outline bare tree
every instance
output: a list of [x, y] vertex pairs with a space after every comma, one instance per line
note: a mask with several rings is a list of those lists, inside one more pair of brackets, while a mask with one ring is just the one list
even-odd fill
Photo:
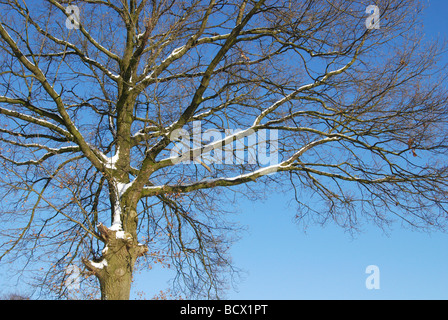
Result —
[[[339, 0], [323, 1], [126, 0], [42, 1], [1, 0], [0, 130], [2, 247], [1, 259], [24, 262], [21, 271], [43, 269], [37, 276], [44, 290], [67, 296], [68, 265], [85, 266], [78, 272], [83, 286], [95, 287], [98, 279], [102, 299], [129, 299], [133, 270], [157, 262], [173, 265], [177, 271], [176, 281], [189, 297], [218, 297], [234, 268], [227, 250], [238, 235], [238, 226], [227, 221], [228, 204], [238, 195], [278, 187], [292, 188], [298, 207], [297, 218], [301, 221], [332, 221], [354, 232], [362, 220], [371, 220], [382, 227], [396, 216], [415, 228], [445, 228], [447, 192], [446, 142], [447, 108], [446, 76], [436, 64], [443, 48], [438, 42], [423, 42], [419, 17], [422, 7], [418, 1], [384, 0], [373, 6], [378, 14], [373, 21], [368, 2]], [[262, 148], [278, 160], [269, 162], [259, 154]], [[255, 135], [256, 151], [248, 139]]]

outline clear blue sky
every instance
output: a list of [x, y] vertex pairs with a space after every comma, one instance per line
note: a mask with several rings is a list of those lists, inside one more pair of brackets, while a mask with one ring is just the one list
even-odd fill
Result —
[[[250, 232], [234, 249], [234, 263], [248, 271], [247, 279], [239, 285], [239, 291], [230, 294], [229, 298], [238, 299], [448, 299], [448, 235], [440, 233], [427, 234], [403, 229], [398, 222], [388, 235], [374, 226], [353, 238], [341, 229], [333, 226], [310, 228], [305, 235], [292, 221], [293, 213], [287, 206], [281, 196], [275, 195], [268, 202], [245, 206], [246, 213], [242, 221], [248, 224]], [[436, 35], [448, 38], [448, 0], [431, 0], [424, 16], [426, 36], [430, 37]], [[364, 284], [369, 275], [365, 273], [367, 265], [378, 265], [380, 272], [380, 290], [368, 290]]]
[[[248, 226], [248, 231], [233, 248], [233, 261], [236, 266], [247, 271], [235, 290], [230, 290], [227, 298], [232, 299], [448, 299], [448, 234], [436, 233], [429, 234], [403, 229], [399, 223], [393, 226], [388, 236], [375, 226], [366, 226], [365, 231], [353, 238], [341, 229], [331, 225], [326, 227], [312, 226], [306, 233], [293, 222], [294, 210], [286, 204], [290, 197], [274, 194], [267, 201], [260, 203], [241, 202], [242, 213], [237, 217], [241, 223]], [[424, 16], [426, 36], [431, 37], [437, 35], [448, 38], [448, 0], [431, 0]], [[161, 289], [165, 289], [168, 272], [155, 270], [137, 276], [134, 291], [143, 290], [147, 291], [146, 298], [150, 298]], [[365, 272], [368, 265], [377, 265], [380, 272], [380, 289], [367, 290], [365, 283], [368, 276]]]

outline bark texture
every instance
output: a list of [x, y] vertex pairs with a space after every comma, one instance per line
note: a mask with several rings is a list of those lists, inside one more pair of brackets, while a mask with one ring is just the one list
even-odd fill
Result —
[[97, 226], [105, 245], [102, 251], [102, 256], [98, 261], [84, 260], [86, 266], [99, 279], [102, 300], [128, 300], [130, 296], [130, 292], [133, 274], [134, 265], [138, 257], [143, 255], [148, 251], [147, 247], [138, 243], [134, 237], [128, 232], [120, 230], [118, 231], [112, 230], [101, 224]]

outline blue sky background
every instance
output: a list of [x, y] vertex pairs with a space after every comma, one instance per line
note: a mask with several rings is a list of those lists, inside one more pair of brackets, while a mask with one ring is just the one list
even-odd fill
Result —
[[[295, 211], [287, 204], [291, 197], [287, 195], [273, 193], [267, 201], [254, 203], [248, 201], [240, 202], [241, 212], [235, 219], [248, 227], [241, 240], [232, 247], [234, 265], [246, 271], [236, 290], [230, 289], [226, 298], [231, 299], [448, 299], [448, 234], [437, 232], [431, 234], [413, 231], [403, 228], [400, 222], [396, 223], [387, 234], [375, 226], [365, 225], [363, 232], [353, 237], [340, 228], [330, 225], [325, 227], [311, 226], [305, 232], [293, 222]], [[425, 36], [429, 38], [436, 36], [448, 39], [448, 0], [430, 0], [424, 14]], [[168, 287], [167, 280], [171, 272], [156, 269], [137, 275], [133, 292], [145, 291], [145, 297], [150, 298], [160, 290]], [[367, 290], [365, 283], [367, 278], [366, 269], [370, 264], [378, 266], [380, 273], [380, 289]], [[444, 61], [448, 62], [448, 55]]]

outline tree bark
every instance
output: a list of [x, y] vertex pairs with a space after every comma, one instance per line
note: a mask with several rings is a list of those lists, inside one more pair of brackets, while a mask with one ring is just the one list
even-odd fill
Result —
[[100, 277], [98, 277], [100, 285], [101, 293], [101, 300], [129, 300], [130, 296], [130, 292], [132, 280], [132, 266], [125, 260], [123, 260], [118, 263], [111, 266], [111, 270], [107, 270], [110, 267], [106, 267], [106, 271], [105, 274]]
[[134, 237], [128, 232], [119, 230], [119, 231], [112, 230], [99, 223], [98, 228], [105, 245], [102, 251], [102, 257], [96, 261], [84, 259], [84, 263], [89, 270], [99, 279], [102, 300], [129, 300], [134, 266], [137, 258], [148, 251], [147, 247], [138, 243]]

